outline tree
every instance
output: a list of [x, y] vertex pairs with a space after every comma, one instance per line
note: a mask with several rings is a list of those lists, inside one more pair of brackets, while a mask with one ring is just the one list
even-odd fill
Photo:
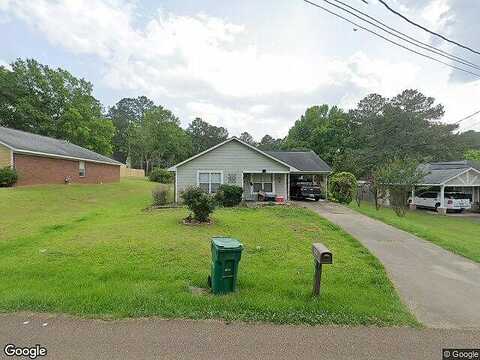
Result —
[[128, 136], [131, 127], [140, 124], [146, 112], [155, 108], [153, 101], [144, 96], [140, 96], [136, 98], [124, 98], [119, 101], [109, 109], [107, 116], [112, 122], [115, 127], [115, 134], [112, 141], [113, 145], [113, 157], [124, 164], [128, 158], [130, 153]]
[[460, 158], [465, 150], [465, 145], [462, 137], [454, 133], [458, 126], [456, 125], [439, 123], [438, 121], [444, 114], [443, 106], [434, 104], [435, 99], [425, 96], [417, 90], [406, 90], [391, 99], [387, 99], [376, 94], [372, 94], [361, 100], [356, 109], [349, 112], [349, 116], [354, 126], [353, 134], [357, 140], [354, 152], [359, 167], [358, 176], [367, 177], [373, 173], [378, 164], [386, 163], [390, 158], [407, 157], [421, 162], [447, 160], [452, 160]]
[[465, 153], [465, 159], [468, 160], [480, 161], [480, 150], [470, 149], [472, 150], [467, 150]]
[[341, 109], [337, 107], [330, 107], [327, 105], [309, 107], [305, 112], [289, 131], [284, 143], [284, 148], [297, 150], [306, 149], [312, 150], [327, 162], [334, 165], [334, 169], [341, 171], [346, 169], [336, 165], [343, 164], [348, 155], [345, 152], [355, 147], [353, 143], [355, 139], [352, 135], [353, 125], [345, 112]]
[[240, 140], [241, 140], [253, 146], [255, 146], [257, 145], [252, 135], [251, 135], [247, 132], [243, 132], [240, 136]]
[[421, 183], [425, 173], [419, 170], [417, 161], [404, 157], [406, 158], [397, 158], [388, 161], [378, 168], [375, 173], [376, 182], [383, 193], [388, 193], [390, 205], [398, 216], [401, 217], [405, 216], [407, 205], [408, 196], [415, 185]]
[[91, 83], [75, 77], [67, 71], [59, 68], [53, 69], [32, 59], [23, 60], [18, 59], [11, 64], [11, 70], [0, 66], [0, 126], [8, 127], [65, 140], [109, 156], [112, 152], [112, 146], [111, 142], [114, 132], [113, 123], [102, 115], [102, 107], [99, 101], [92, 96], [93, 87]]
[[195, 153], [199, 153], [219, 143], [220, 143], [228, 138], [228, 133], [227, 129], [223, 127], [219, 127], [211, 125], [207, 122], [197, 117], [189, 125], [186, 131], [190, 135], [193, 149]]
[[263, 137], [258, 145], [258, 148], [265, 151], [274, 150], [279, 150], [282, 148], [283, 140], [281, 139], [276, 139], [271, 136], [267, 134]]
[[339, 173], [335, 173], [331, 178], [329, 186], [329, 189], [331, 193], [331, 197], [333, 200], [343, 204], [348, 204], [352, 202], [356, 193], [357, 189], [357, 181], [354, 175], [350, 173], [346, 172], [341, 172]]
[[129, 141], [128, 145], [130, 149], [132, 157], [132, 163], [136, 164], [144, 169], [148, 175], [150, 171], [154, 166], [167, 167], [186, 158], [191, 152], [191, 140], [185, 131], [180, 126], [178, 118], [174, 116], [172, 112], [160, 106], [155, 106], [155, 108], [145, 113], [140, 123], [136, 124], [130, 128], [128, 139]]

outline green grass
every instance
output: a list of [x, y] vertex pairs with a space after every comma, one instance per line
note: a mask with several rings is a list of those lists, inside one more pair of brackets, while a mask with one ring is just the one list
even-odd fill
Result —
[[[217, 210], [214, 214], [215, 225], [195, 227], [182, 225], [180, 220], [188, 214], [184, 208], [143, 211], [150, 203], [152, 183], [139, 180], [124, 180], [120, 184], [48, 186], [0, 190], [0, 311], [7, 312], [24, 310], [68, 313], [91, 317], [109, 318], [155, 316], [170, 318], [220, 318], [229, 320], [266, 321], [278, 323], [334, 324], [417, 325], [416, 321], [400, 301], [380, 263], [354, 239], [335, 226], [306, 209], [269, 207], [260, 209], [235, 208]], [[210, 238], [215, 235], [228, 235], [239, 239], [246, 245], [240, 265], [238, 292], [227, 296], [200, 295], [191, 293], [189, 286], [205, 287], [210, 267]], [[311, 297], [313, 270], [311, 244], [317, 241], [325, 243], [334, 253], [334, 264], [324, 268], [321, 298]]]
[[382, 208], [377, 211], [373, 204], [363, 202], [359, 208], [354, 202], [350, 206], [351, 208], [375, 219], [379, 220], [432, 242], [448, 250], [480, 263], [480, 222], [474, 219], [463, 217], [458, 217], [442, 216], [432, 212], [424, 210], [408, 211], [405, 217], [399, 217], [389, 208]]

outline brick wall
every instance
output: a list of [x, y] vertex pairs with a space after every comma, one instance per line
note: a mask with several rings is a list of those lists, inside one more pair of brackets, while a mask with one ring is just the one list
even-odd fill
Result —
[[86, 172], [86, 177], [79, 177], [79, 161], [44, 157], [21, 154], [14, 154], [14, 164], [19, 176], [17, 186], [41, 184], [63, 184], [65, 177], [69, 176], [72, 183], [97, 183], [118, 182], [120, 179], [120, 166], [103, 164], [90, 162], [85, 162]]

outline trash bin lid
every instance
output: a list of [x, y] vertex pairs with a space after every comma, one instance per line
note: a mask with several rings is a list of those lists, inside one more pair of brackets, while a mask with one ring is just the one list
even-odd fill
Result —
[[230, 249], [234, 249], [243, 248], [243, 245], [237, 240], [232, 238], [224, 237], [214, 237], [213, 236], [212, 241], [215, 246], [219, 248]]

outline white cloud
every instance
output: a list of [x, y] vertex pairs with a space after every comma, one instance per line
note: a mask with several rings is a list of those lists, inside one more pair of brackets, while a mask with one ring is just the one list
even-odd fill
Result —
[[[466, 88], [459, 85], [457, 90], [448, 87], [448, 71], [437, 75], [427, 85], [419, 80], [423, 75], [419, 64], [399, 60], [386, 56], [372, 56], [362, 49], [341, 57], [327, 56], [320, 51], [302, 52], [291, 51], [288, 43], [270, 50], [260, 46], [250, 34], [251, 29], [242, 24], [235, 24], [224, 19], [203, 14], [184, 16], [159, 11], [151, 16], [143, 25], [139, 25], [136, 3], [123, 0], [58, 0], [14, 1], [0, 0], [0, 12], [7, 16], [20, 18], [45, 36], [50, 42], [75, 54], [93, 55], [102, 63], [103, 83], [110, 88], [144, 94], [173, 108], [179, 108], [179, 113], [190, 119], [200, 116], [213, 123], [227, 127], [236, 134], [246, 130], [258, 137], [265, 133], [284, 137], [288, 128], [305, 109], [302, 104], [325, 103], [331, 88], [339, 88], [344, 90], [334, 99], [343, 106], [352, 106], [369, 92], [377, 92], [390, 97], [407, 87], [420, 87], [432, 91], [429, 95], [436, 95], [437, 89], [449, 104], [466, 95]], [[445, 12], [446, 0], [436, 0], [421, 13], [441, 19]], [[339, 34], [339, 45], [344, 43]]]

